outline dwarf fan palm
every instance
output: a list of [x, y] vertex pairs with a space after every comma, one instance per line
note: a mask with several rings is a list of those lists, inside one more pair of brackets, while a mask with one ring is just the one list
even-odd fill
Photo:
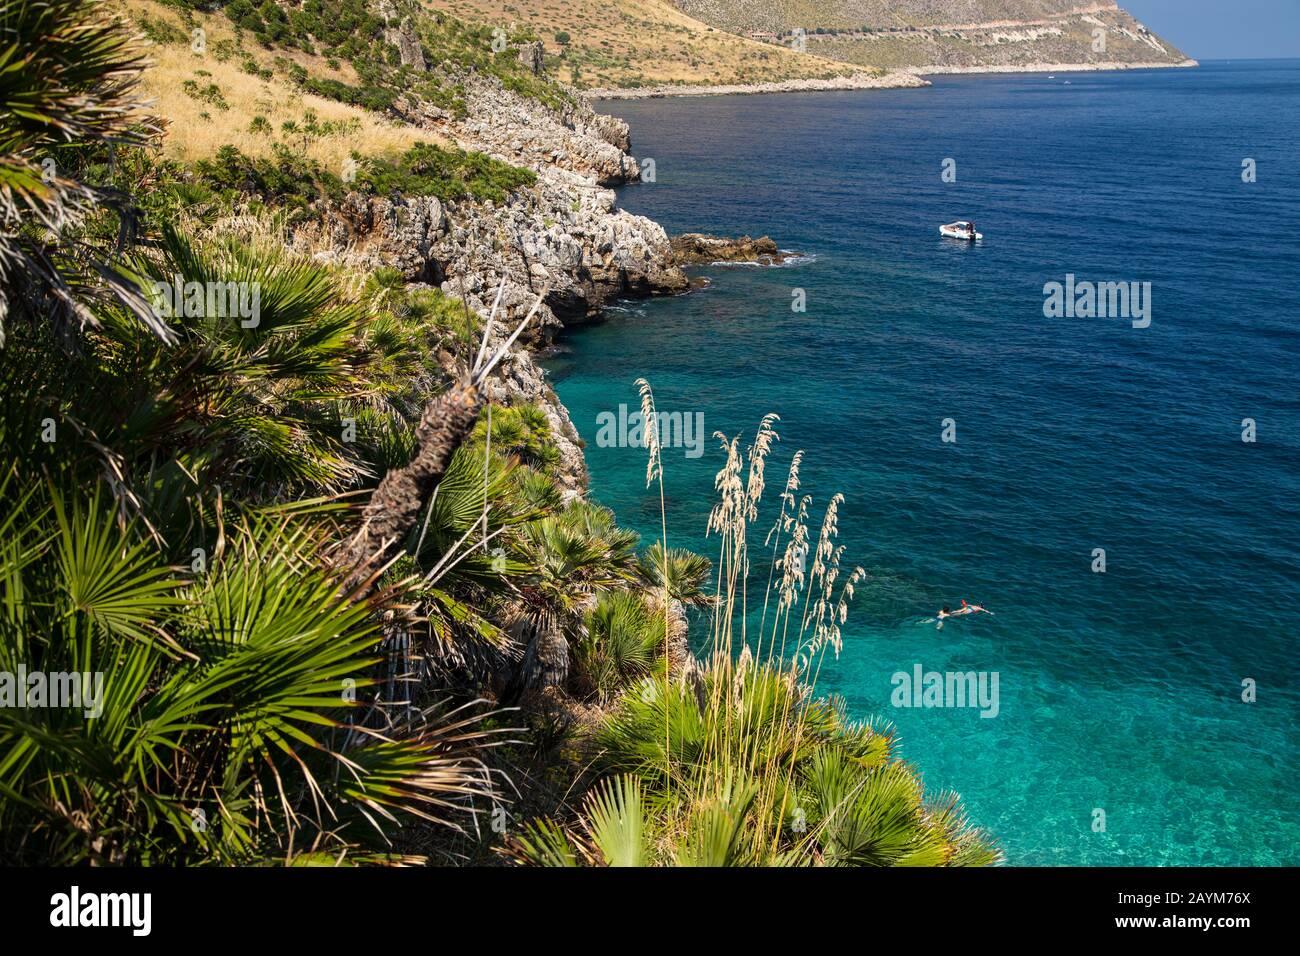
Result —
[[823, 700], [806, 700], [787, 674], [769, 665], [736, 665], [720, 660], [704, 672], [701, 695], [681, 683], [651, 683], [626, 694], [597, 734], [597, 767], [609, 775], [594, 789], [601, 799], [584, 807], [575, 828], [543, 821], [527, 829], [512, 850], [524, 862], [556, 866], [566, 859], [609, 862], [595, 812], [631, 789], [638, 795], [634, 805], [644, 817], [635, 828], [644, 841], [638, 858], [651, 865], [983, 865], [1000, 858], [986, 834], [969, 826], [950, 794], [928, 802], [916, 773], [894, 755], [893, 735], [846, 722], [840, 710]]
[[705, 608], [714, 605], [712, 597], [705, 591], [713, 566], [709, 559], [685, 549], [673, 548], [665, 550], [661, 541], [656, 541], [640, 559], [639, 572], [648, 599], [661, 606], [666, 619], [665, 638], [667, 642], [669, 668], [675, 673], [689, 663], [688, 624], [686, 607]]
[[627, 590], [602, 593], [585, 617], [584, 625], [571, 647], [574, 676], [580, 691], [591, 693], [602, 702], [609, 700], [621, 687], [650, 673], [661, 656], [665, 630], [662, 611], [655, 610], [639, 592]]
[[[151, 309], [138, 278], [117, 261], [130, 231], [131, 200], [109, 185], [90, 183], [85, 175], [86, 156], [143, 143], [147, 132], [134, 88], [145, 63], [141, 50], [108, 16], [100, 0], [1, 0], [0, 5], [0, 346], [12, 314], [51, 317], [57, 325], [95, 325], [98, 319], [86, 303], [106, 291], [160, 338], [169, 339], [170, 334]], [[97, 208], [116, 212], [120, 226], [117, 243], [105, 243], [85, 234], [84, 226]]]
[[28, 705], [0, 707], [0, 842], [8, 859], [60, 862], [188, 863], [286, 860], [303, 851], [320, 850], [337, 856], [385, 853], [387, 829], [418, 819], [453, 825], [494, 789], [490, 773], [478, 755], [491, 738], [470, 711], [432, 711], [380, 733], [363, 719], [373, 675], [377, 637], [368, 606], [347, 602], [317, 560], [323, 533], [308, 504], [251, 514], [227, 529], [222, 551], [201, 574], [183, 575], [163, 563], [130, 525], [123, 529], [97, 493], [83, 499], [42, 483], [0, 490], [18, 505], [0, 528], [0, 673], [90, 675], [78, 707], [35, 705], [33, 687], [7, 687]]
[[519, 555], [533, 571], [522, 587], [513, 614], [513, 626], [525, 648], [519, 683], [525, 688], [560, 686], [568, 679], [570, 660], [570, 640], [580, 628], [582, 615], [597, 593], [626, 583], [634, 576], [636, 534], [618, 527], [610, 510], [582, 501], [574, 501], [561, 513], [529, 524], [522, 529], [518, 545]]

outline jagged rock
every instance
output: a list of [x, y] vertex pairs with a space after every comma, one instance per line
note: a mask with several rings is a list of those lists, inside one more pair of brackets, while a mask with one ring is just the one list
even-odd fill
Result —
[[544, 64], [544, 46], [540, 40], [521, 44], [518, 53], [518, 61], [536, 75], [542, 73]]
[[447, 230], [448, 222], [442, 202], [435, 196], [389, 198], [373, 197], [354, 192], [347, 195], [340, 203], [326, 211], [319, 223], [304, 224], [295, 231], [290, 240], [290, 247], [314, 251], [316, 259], [326, 259], [368, 270], [382, 267], [398, 269], [408, 281], [440, 281], [439, 264], [432, 253], [437, 243]]
[[420, 72], [426, 72], [428, 68], [423, 53], [418, 35], [410, 17], [405, 17], [397, 33], [396, 44], [398, 48], [402, 64]]
[[533, 169], [537, 183], [515, 190], [502, 201], [460, 201], [444, 204], [433, 196], [381, 198], [355, 193], [323, 208], [318, 220], [298, 227], [289, 243], [320, 261], [367, 270], [383, 267], [398, 269], [408, 281], [434, 284], [484, 318], [501, 290], [499, 314], [489, 345], [499, 346], [545, 290], [545, 298], [525, 332], [483, 389], [491, 400], [503, 403], [530, 402], [545, 411], [561, 456], [560, 476], [566, 496], [581, 495], [588, 477], [576, 429], [527, 349], [547, 346], [561, 328], [599, 319], [604, 305], [619, 297], [676, 294], [689, 288], [688, 278], [675, 263], [668, 235], [657, 223], [616, 208], [614, 194], [602, 184], [625, 181], [637, 165], [629, 154], [627, 125], [616, 118], [598, 115], [584, 102], [574, 101], [557, 110], [507, 90], [492, 76], [463, 77], [471, 117], [461, 121], [409, 94], [398, 102], [398, 113], [468, 149], [478, 149], [508, 163]]
[[606, 114], [593, 113], [587, 125], [588, 129], [621, 151], [626, 152], [630, 151], [630, 132], [628, 124], [622, 119]]
[[462, 78], [469, 118], [456, 126], [457, 136], [465, 145], [534, 169], [559, 168], [594, 177], [599, 185], [614, 185], [636, 180], [640, 167], [628, 153], [627, 124], [612, 117], [599, 117], [585, 101], [573, 100], [557, 113], [538, 100], [505, 89], [496, 78], [474, 74]]
[[695, 233], [688, 233], [671, 238], [671, 246], [674, 262], [679, 265], [695, 265], [722, 262], [748, 262], [775, 265], [797, 256], [797, 253], [780, 250], [774, 240], [766, 236], [755, 239], [745, 236], [734, 239]]

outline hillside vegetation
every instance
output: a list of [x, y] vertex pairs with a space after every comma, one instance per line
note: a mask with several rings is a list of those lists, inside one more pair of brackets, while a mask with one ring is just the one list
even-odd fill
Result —
[[[424, 5], [474, 21], [528, 29], [545, 43], [548, 68], [556, 77], [579, 88], [636, 88], [666, 85], [717, 85], [769, 83], [807, 78], [826, 79], [865, 72], [1024, 68], [1031, 65], [1182, 64], [1186, 56], [1108, 0], [757, 0], [431, 0]], [[801, 50], [795, 40], [796, 30], [805, 31]], [[1094, 50], [1100, 29], [1105, 45]]]
[[1062, 16], [1076, 10], [1115, 7], [1113, 0], [1100, 3], [1088, 0], [676, 0], [676, 6], [707, 22], [722, 25], [736, 32], [755, 30], [779, 31], [802, 27], [810, 31], [817, 27], [842, 29], [923, 27], [1003, 21], [1022, 22]]
[[[255, 34], [236, 26], [226, 15], [145, 0], [130, 0], [120, 8], [146, 39], [149, 62], [141, 77], [140, 90], [153, 104], [153, 111], [167, 121], [162, 140], [165, 156], [187, 162], [212, 156], [224, 145], [233, 144], [250, 157], [271, 158], [279, 143], [292, 149], [295, 155], [339, 171], [351, 153], [384, 154], [403, 152], [420, 140], [441, 141], [436, 133], [422, 131], [362, 107], [310, 92], [292, 78], [291, 71], [296, 67], [319, 79], [354, 85], [358, 78], [350, 63], [318, 53], [309, 54], [297, 49], [278, 49], [259, 42]], [[202, 42], [196, 42], [195, 30], [202, 30]]]
[[541, 38], [546, 48], [548, 70], [562, 81], [580, 87], [636, 87], [660, 85], [704, 85], [749, 84], [796, 79], [826, 79], [859, 73], [863, 69], [737, 35], [700, 21], [662, 0], [426, 0], [427, 7], [479, 22], [529, 28]]

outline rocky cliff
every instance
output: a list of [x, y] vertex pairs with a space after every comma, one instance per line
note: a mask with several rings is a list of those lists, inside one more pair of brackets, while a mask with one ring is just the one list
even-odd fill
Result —
[[465, 119], [414, 98], [403, 106], [408, 120], [464, 147], [536, 172], [536, 185], [516, 190], [504, 201], [442, 203], [436, 196], [379, 197], [353, 193], [292, 233], [291, 245], [319, 259], [364, 271], [382, 267], [398, 269], [408, 281], [436, 285], [485, 317], [501, 289], [498, 340], [520, 321], [543, 290], [546, 296], [527, 333], [490, 388], [496, 400], [533, 402], [545, 409], [565, 458], [568, 482], [576, 494], [586, 482], [576, 429], [529, 352], [550, 342], [560, 328], [596, 320], [613, 298], [677, 294], [687, 290], [689, 281], [675, 262], [668, 235], [657, 223], [617, 208], [610, 185], [635, 180], [640, 167], [628, 151], [631, 142], [625, 122], [595, 112], [583, 101], [568, 102], [558, 109], [507, 89], [493, 76], [464, 77], [468, 114]]

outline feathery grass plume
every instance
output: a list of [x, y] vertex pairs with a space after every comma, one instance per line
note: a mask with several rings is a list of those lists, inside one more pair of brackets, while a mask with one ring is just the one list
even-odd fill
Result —
[[758, 507], [765, 489], [765, 462], [772, 445], [780, 439], [774, 428], [775, 423], [781, 419], [774, 412], [763, 416], [757, 431], [755, 440], [749, 451], [749, 470], [746, 486], [746, 522], [756, 520], [758, 515]]
[[[717, 534], [720, 540], [717, 581], [715, 599], [719, 607], [729, 607], [734, 600], [741, 561], [739, 557], [744, 544], [745, 489], [741, 477], [744, 465], [738, 436], [730, 439], [720, 432], [715, 432], [714, 436], [719, 442], [725, 457], [724, 463], [716, 474], [714, 483], [717, 499], [710, 512], [706, 527], [706, 536]], [[718, 654], [730, 653], [732, 614], [715, 613], [712, 618], [711, 653]]]
[[639, 391], [641, 407], [643, 433], [648, 453], [646, 475], [646, 488], [657, 478], [662, 478], [662, 461], [657, 412], [651, 385], [644, 378], [638, 378], [635, 383]]
[[[651, 386], [643, 377], [636, 380], [640, 396], [643, 431], [648, 451], [646, 478], [646, 488], [657, 478], [660, 502], [662, 559], [661, 577], [663, 583], [661, 600], [666, 612], [670, 603], [668, 584], [669, 579], [666, 504], [663, 482], [662, 457], [657, 411]], [[672, 617], [665, 612], [663, 620], [663, 672], [664, 692], [668, 691], [672, 669]], [[665, 747], [667, 753], [669, 728], [665, 726]], [[668, 782], [671, 789], [671, 774]]]
[[740, 452], [739, 437], [728, 439], [722, 432], [715, 432], [714, 436], [719, 442], [725, 457], [724, 464], [715, 475], [714, 488], [719, 498], [711, 508], [705, 534], [717, 533], [725, 538], [732, 533], [745, 514], [745, 493], [741, 477], [744, 463]]
[[844, 547], [836, 543], [842, 495], [831, 496], [815, 542], [810, 540], [810, 495], [799, 496], [802, 453], [796, 453], [780, 499], [780, 511], [763, 545], [773, 546], [767, 591], [777, 591], [770, 623], [766, 607], [757, 652], [743, 637], [749, 572], [747, 527], [760, 517], [764, 460], [776, 439], [770, 415], [742, 455], [740, 439], [717, 435], [725, 459], [714, 480], [718, 498], [708, 517], [707, 533], [719, 536], [709, 652], [691, 681], [652, 685], [653, 693], [626, 690], [596, 734], [599, 799], [582, 807], [576, 824], [565, 828], [546, 820], [531, 822], [506, 851], [518, 861], [540, 865], [614, 865], [617, 861], [656, 865], [988, 865], [1002, 856], [986, 833], [970, 826], [951, 794], [928, 802], [918, 775], [896, 755], [893, 731], [847, 720], [842, 702], [817, 698], [814, 690], [826, 649], [839, 653], [842, 627], [863, 569], [842, 575]]
[[778, 585], [780, 596], [777, 611], [788, 610], [797, 604], [804, 587], [807, 572], [808, 532], [807, 518], [812, 496], [804, 496], [799, 500], [797, 509], [785, 519], [789, 537], [783, 555], [778, 564], [782, 572], [782, 578]]
[[[796, 506], [795, 492], [799, 491], [800, 483], [799, 475], [804, 453], [802, 449], [796, 451], [792, 457], [784, 487], [780, 496], [781, 507], [764, 541], [765, 546], [771, 543], [773, 550], [773, 563], [769, 573], [768, 592], [770, 593], [782, 531], [789, 530], [787, 509], [792, 511]], [[766, 600], [765, 602], [763, 625], [759, 626], [761, 632], [766, 621]]]

